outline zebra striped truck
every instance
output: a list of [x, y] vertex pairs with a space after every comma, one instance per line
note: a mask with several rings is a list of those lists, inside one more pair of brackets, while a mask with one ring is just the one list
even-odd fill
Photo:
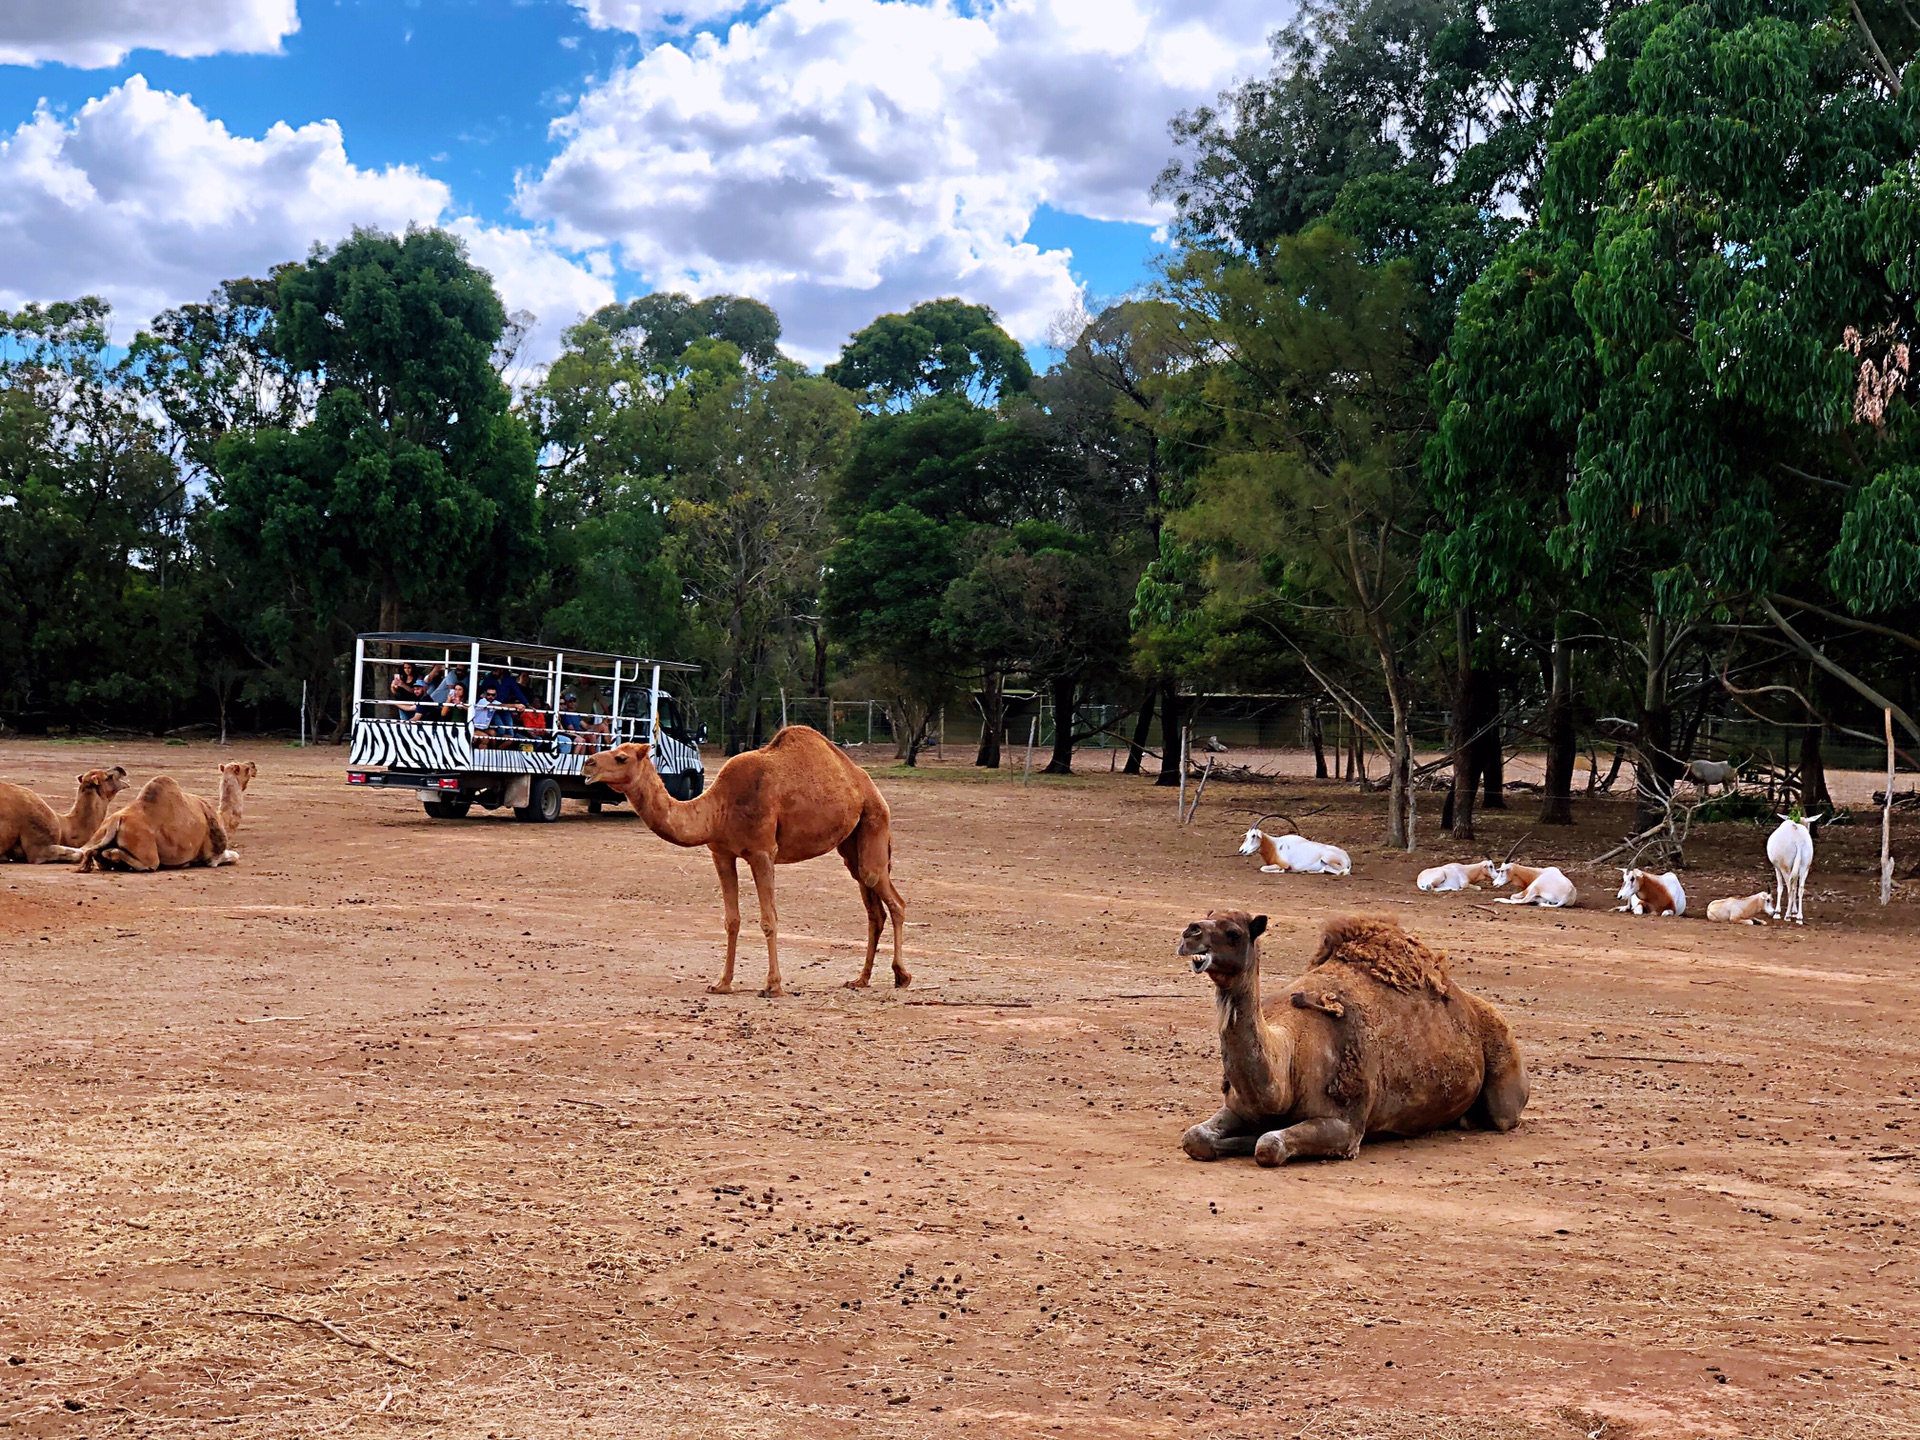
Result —
[[654, 761], [670, 794], [688, 800], [703, 792], [705, 779], [697, 732], [662, 679], [688, 676], [698, 668], [687, 664], [446, 634], [381, 632], [360, 635], [356, 640], [349, 785], [414, 790], [430, 817], [463, 819], [475, 804], [491, 810], [508, 806], [521, 821], [550, 822], [559, 818], [564, 797], [585, 800], [594, 813], [622, 797], [580, 775], [585, 756], [627, 742], [652, 743]]

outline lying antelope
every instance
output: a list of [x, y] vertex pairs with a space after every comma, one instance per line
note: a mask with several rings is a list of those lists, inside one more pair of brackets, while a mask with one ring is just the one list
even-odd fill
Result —
[[1628, 903], [1614, 907], [1616, 912], [1630, 912], [1635, 915], [1683, 916], [1686, 908], [1686, 895], [1676, 873], [1657, 875], [1638, 869], [1622, 869], [1623, 882], [1616, 897]]
[[1804, 925], [1804, 888], [1815, 855], [1811, 827], [1825, 817], [1815, 816], [1805, 820], [1781, 815], [1782, 824], [1769, 836], [1766, 851], [1776, 875], [1775, 910], [1783, 920]]
[[1299, 835], [1273, 836], [1256, 827], [1247, 832], [1238, 853], [1244, 855], [1259, 853], [1263, 861], [1262, 873], [1307, 873], [1345, 876], [1351, 874], [1352, 864], [1349, 854], [1338, 847], [1311, 841]]
[[1777, 913], [1772, 896], [1763, 891], [1746, 897], [1716, 899], [1708, 905], [1707, 918], [1711, 921], [1752, 924], [1763, 924]]
[[1422, 871], [1417, 880], [1417, 887], [1424, 892], [1449, 892], [1484, 886], [1499, 888], [1505, 885], [1508, 868], [1505, 863], [1497, 863], [1486, 858], [1470, 864], [1454, 862]]
[[1540, 868], [1514, 864], [1507, 867], [1507, 881], [1525, 887], [1518, 893], [1500, 898], [1497, 903], [1513, 905], [1533, 905], [1548, 908], [1567, 908], [1578, 902], [1577, 888], [1557, 866]]

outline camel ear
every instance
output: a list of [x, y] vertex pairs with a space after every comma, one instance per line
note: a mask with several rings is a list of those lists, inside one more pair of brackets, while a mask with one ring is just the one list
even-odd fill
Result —
[[1268, 917], [1264, 915], [1257, 915], [1249, 922], [1249, 939], [1256, 939], [1264, 933], [1267, 927]]

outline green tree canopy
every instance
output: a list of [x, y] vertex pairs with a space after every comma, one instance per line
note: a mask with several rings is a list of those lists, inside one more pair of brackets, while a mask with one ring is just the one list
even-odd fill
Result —
[[899, 407], [930, 396], [965, 397], [987, 406], [1002, 396], [1026, 390], [1033, 373], [1019, 344], [1001, 328], [991, 308], [950, 298], [920, 303], [907, 313], [883, 315], [850, 339], [837, 362], [826, 367], [826, 378], [869, 397], [876, 407]]

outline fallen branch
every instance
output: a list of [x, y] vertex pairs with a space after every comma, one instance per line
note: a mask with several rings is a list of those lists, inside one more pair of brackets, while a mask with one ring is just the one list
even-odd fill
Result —
[[221, 1312], [228, 1315], [249, 1316], [279, 1320], [284, 1322], [321, 1328], [338, 1340], [351, 1346], [367, 1350], [411, 1370], [419, 1370], [418, 1364], [389, 1350], [375, 1342], [351, 1335], [327, 1319], [316, 1316], [301, 1316], [271, 1310], [235, 1309]]
[[237, 1023], [244, 1024], [255, 1024], [288, 1021], [305, 1021], [311, 1017], [304, 1015], [270, 1015], [261, 1017], [249, 1018], [239, 1018]]
[[1644, 1054], [1609, 1054], [1586, 1054], [1582, 1058], [1593, 1061], [1622, 1061], [1677, 1064], [1734, 1064], [1738, 1062], [1710, 1058]]
[[908, 1006], [961, 1008], [1031, 1008], [1034, 1002], [1023, 1000], [1016, 1000], [997, 1002], [962, 1000], [919, 999], [901, 1002]]

